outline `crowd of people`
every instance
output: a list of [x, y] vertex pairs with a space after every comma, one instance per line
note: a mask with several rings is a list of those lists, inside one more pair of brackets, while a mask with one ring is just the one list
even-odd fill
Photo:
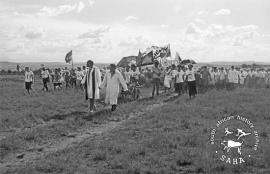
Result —
[[[137, 67], [133, 64], [122, 68], [112, 64], [108, 67], [98, 68], [100, 67], [95, 66], [93, 61], [89, 60], [85, 66], [74, 69], [69, 69], [66, 67], [62, 69], [58, 68], [52, 70], [42, 67], [40, 71], [40, 76], [43, 83], [42, 91], [49, 91], [48, 83], [52, 83], [54, 89], [73, 88], [84, 91], [86, 100], [89, 100], [90, 109], [90, 113], [96, 111], [95, 100], [100, 99], [100, 89], [105, 88], [105, 103], [110, 104], [112, 111], [116, 110], [119, 93], [124, 93], [129, 91], [131, 86], [134, 91], [137, 99], [139, 96], [139, 88], [135, 88], [138, 86], [143, 86], [147, 88], [152, 86], [152, 97], [160, 94], [160, 85], [164, 88], [164, 93], [173, 92], [179, 95], [186, 94], [188, 93], [190, 98], [194, 98], [199, 93], [204, 93], [210, 89], [223, 89], [232, 90], [236, 88], [249, 87], [257, 88], [270, 87], [270, 70], [250, 68], [240, 68], [232, 66], [230, 68], [220, 67], [206, 67], [208, 66], [195, 67], [191, 64], [185, 64], [173, 65], [163, 68], [157, 60], [151, 67]], [[25, 67], [25, 87], [28, 93], [30, 93], [32, 83], [34, 82], [34, 74], [29, 67]]]
[[47, 83], [52, 82], [54, 90], [55, 89], [60, 89], [64, 86], [67, 88], [71, 87], [74, 88], [79, 88], [83, 89], [81, 83], [82, 79], [85, 75], [86, 73], [86, 69], [84, 65], [81, 69], [81, 67], [77, 67], [77, 69], [72, 69], [70, 70], [66, 67], [62, 69], [58, 68], [51, 70], [45, 67], [41, 68], [41, 76], [43, 83], [43, 89], [44, 91], [48, 91], [48, 88]]
[[[198, 93], [205, 93], [209, 89], [224, 89], [231, 90], [237, 88], [245, 87], [254, 88], [270, 88], [270, 69], [258, 68], [241, 68], [232, 66], [230, 67], [218, 67], [208, 66], [194, 67], [193, 64], [188, 64], [184, 65], [182, 64], [165, 67], [160, 66], [157, 60], [152, 68], [152, 69], [147, 67], [144, 69], [140, 69], [134, 70], [134, 73], [130, 73], [129, 67], [122, 69], [123, 73], [126, 77], [126, 79], [130, 79], [131, 75], [135, 74], [137, 79], [143, 79], [142, 82], [145, 82], [145, 86], [149, 86], [151, 82], [153, 87], [152, 96], [159, 93], [159, 88], [161, 84], [164, 88], [164, 92], [169, 92], [174, 91], [180, 95], [188, 92], [190, 97], [194, 97]], [[132, 69], [136, 69], [134, 65], [131, 65]]]

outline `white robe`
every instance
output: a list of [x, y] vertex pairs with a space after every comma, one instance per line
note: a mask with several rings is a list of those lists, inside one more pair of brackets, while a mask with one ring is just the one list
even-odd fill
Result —
[[107, 104], [116, 105], [119, 93], [120, 88], [119, 87], [120, 83], [124, 90], [125, 91], [127, 91], [127, 85], [121, 73], [117, 70], [116, 70], [114, 75], [111, 78], [111, 73], [109, 72], [106, 73], [103, 81], [101, 85], [102, 89], [104, 87], [106, 88], [105, 103]]
[[87, 92], [88, 98], [93, 98], [92, 80], [92, 74], [95, 69], [95, 94], [94, 98], [97, 99], [98, 99], [100, 98], [100, 94], [99, 87], [101, 83], [101, 74], [99, 68], [95, 66], [93, 66], [93, 69], [92, 67], [91, 71], [89, 75], [89, 70], [87, 70], [86, 74], [82, 80], [82, 82], [80, 83], [85, 84], [86, 82], [87, 86]]
[[164, 78], [164, 87], [169, 88], [170, 88], [171, 75], [170, 77], [167, 73]]

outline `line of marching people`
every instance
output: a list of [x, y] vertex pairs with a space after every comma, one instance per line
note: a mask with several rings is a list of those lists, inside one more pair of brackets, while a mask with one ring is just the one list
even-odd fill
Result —
[[[192, 64], [187, 65], [180, 65], [176, 66], [174, 65], [167, 67], [164, 69], [160, 68], [160, 76], [158, 77], [158, 81], [162, 78], [165, 91], [174, 91], [180, 95], [188, 92], [190, 97], [196, 96], [197, 92], [201, 93], [205, 93], [209, 89], [226, 89], [231, 90], [237, 88], [243, 87], [254, 88], [270, 88], [270, 70], [260, 69], [242, 69], [237, 67], [231, 66], [230, 68], [220, 67], [211, 67], [203, 66], [199, 68], [194, 68]], [[156, 75], [152, 76], [155, 80]]]
[[[166, 68], [159, 65], [159, 61], [155, 61], [153, 68], [140, 69], [133, 64], [130, 68], [122, 69], [117, 68], [115, 64], [110, 64], [109, 69], [105, 68], [101, 69], [95, 66], [93, 61], [89, 60], [86, 65], [82, 69], [79, 67], [75, 70], [61, 69], [59, 68], [55, 69], [53, 73], [43, 67], [41, 70], [41, 76], [43, 84], [43, 90], [48, 92], [48, 87], [47, 83], [51, 80], [54, 85], [54, 88], [62, 88], [62, 85], [80, 88], [84, 91], [86, 100], [89, 100], [89, 114], [93, 113], [96, 109], [95, 101], [100, 99], [100, 89], [105, 87], [105, 103], [111, 105], [111, 110], [115, 111], [117, 106], [119, 94], [121, 90], [128, 91], [127, 85], [134, 77], [137, 81], [143, 78], [144, 84], [152, 83], [152, 97], [160, 94], [160, 85], [164, 85], [165, 92], [174, 92], [180, 95], [188, 93], [190, 98], [196, 97], [197, 93], [204, 93], [208, 90], [213, 88], [220, 89], [226, 89], [231, 90], [240, 87], [252, 87], [257, 88], [266, 87], [270, 88], [270, 70], [258, 69], [244, 69], [236, 68], [233, 66], [229, 68], [221, 67], [210, 67], [204, 66], [197, 68], [193, 67], [193, 64], [183, 65], [172, 65]], [[34, 74], [29, 67], [25, 67], [25, 86], [28, 93], [32, 88], [31, 86], [34, 81]]]
[[230, 68], [220, 67], [219, 68], [215, 67], [209, 67], [203, 66], [196, 72], [198, 72], [197, 81], [198, 88], [202, 93], [207, 91], [209, 88], [224, 89], [232, 90], [232, 89], [245, 87], [252, 88], [269, 88], [270, 86], [270, 69], [266, 70], [261, 68], [259, 69], [246, 68], [246, 69], [241, 68], [232, 66]]
[[[72, 83], [75, 83], [75, 86], [79, 84], [85, 93], [85, 99], [89, 101], [89, 114], [93, 113], [96, 109], [95, 101], [100, 99], [100, 89], [105, 88], [105, 103], [111, 105], [111, 110], [115, 111], [117, 107], [119, 93], [121, 88], [119, 86], [121, 85], [124, 92], [128, 90], [127, 88], [127, 84], [122, 75], [117, 69], [116, 64], [111, 64], [108, 71], [103, 69], [101, 70], [96, 66], [95, 66], [93, 61], [89, 60], [87, 63], [87, 67], [84, 67], [82, 70], [78, 67], [76, 71], [72, 70], [68, 70], [67, 68], [61, 70], [60, 68], [55, 69], [54, 74], [50, 73], [48, 69], [44, 68], [45, 67], [41, 68], [41, 76], [43, 84], [43, 90], [48, 92], [48, 82], [52, 81], [54, 85], [54, 89], [59, 86], [56, 84], [61, 84], [59, 87], [64, 84], [69, 88], [69, 85], [73, 86]], [[32, 90], [32, 85], [35, 79], [34, 74], [29, 67], [25, 67], [25, 88], [30, 95], [30, 90]], [[76, 82], [72, 82], [73, 75]]]
[[62, 89], [64, 85], [66, 88], [73, 87], [71, 88], [83, 89], [81, 83], [82, 80], [86, 73], [86, 68], [84, 65], [81, 69], [81, 67], [77, 67], [77, 69], [72, 69], [70, 70], [66, 67], [62, 69], [60, 68], [56, 68], [53, 70], [46, 69], [45, 67], [41, 68], [41, 73], [40, 75], [42, 79], [43, 85], [42, 91], [47, 91], [49, 90], [48, 85], [48, 83], [52, 82], [54, 91], [55, 90], [58, 89]]
[[[70, 87], [80, 89], [78, 88], [83, 89], [81, 83], [82, 80], [86, 73], [86, 70], [85, 65], [83, 68], [79, 67], [78, 66], [76, 70], [71, 69], [70, 71], [66, 66], [64, 69], [57, 68], [53, 70], [43, 67], [40, 70], [40, 74], [39, 74], [43, 84], [42, 91], [49, 91], [48, 83], [52, 83], [53, 87], [54, 90], [58, 89], [62, 89], [64, 85], [66, 88]], [[25, 67], [25, 88], [29, 95], [30, 94], [30, 90], [32, 90], [32, 85], [35, 81], [35, 77], [33, 72], [29, 67]]]
[[153, 99], [155, 95], [160, 95], [160, 87], [163, 86], [165, 91], [165, 93], [171, 91], [173, 87], [180, 96], [185, 91], [189, 91], [190, 98], [191, 97], [195, 97], [197, 93], [195, 77], [195, 72], [192, 64], [188, 65], [188, 67], [171, 65], [173, 66], [171, 66], [166, 68], [161, 66], [159, 62], [158, 61], [154, 61], [154, 65], [150, 68], [151, 67], [147, 67], [141, 68], [142, 67], [137, 67], [133, 64], [130, 66], [128, 66], [124, 69], [120, 69], [120, 70], [124, 77], [127, 83], [131, 83], [132, 79], [136, 79], [137, 80], [132, 80], [140, 84], [140, 86], [144, 85], [147, 89], [152, 83], [152, 97]]

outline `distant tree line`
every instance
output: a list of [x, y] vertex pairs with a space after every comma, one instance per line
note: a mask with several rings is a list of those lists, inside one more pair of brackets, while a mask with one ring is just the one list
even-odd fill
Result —
[[242, 64], [241, 67], [244, 68], [261, 68], [267, 66], [265, 65], [261, 65], [254, 63], [252, 64]]
[[[0, 75], [24, 75], [25, 71], [23, 70], [20, 71], [16, 70], [9, 70], [11, 69], [6, 70], [2, 69], [0, 72]], [[40, 70], [35, 70], [33, 71], [35, 75], [40, 75]]]

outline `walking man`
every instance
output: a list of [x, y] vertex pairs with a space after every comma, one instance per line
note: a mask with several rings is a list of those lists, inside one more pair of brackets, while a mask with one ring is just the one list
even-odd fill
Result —
[[125, 91], [127, 91], [127, 85], [121, 73], [116, 69], [116, 65], [115, 64], [111, 64], [110, 67], [110, 71], [106, 73], [102, 83], [99, 87], [104, 88], [104, 86], [106, 90], [105, 101], [106, 104], [110, 104], [112, 107], [111, 106], [111, 111], [115, 111], [117, 106], [118, 101], [118, 97], [120, 88], [119, 89], [120, 83], [124, 90]]
[[30, 67], [25, 67], [25, 87], [28, 93], [29, 94], [30, 94], [30, 90], [32, 90], [32, 87], [31, 86], [34, 80], [34, 73], [28, 68]]
[[159, 67], [158, 68], [159, 63], [160, 62], [156, 61], [154, 62], [154, 66], [152, 70], [152, 76], [153, 80], [152, 78], [153, 82], [152, 80], [153, 86], [152, 97], [154, 97], [154, 94], [156, 90], [156, 95], [159, 95], [159, 93], [160, 79], [161, 71]]
[[47, 84], [49, 81], [49, 77], [50, 75], [48, 70], [46, 69], [44, 68], [46, 67], [42, 67], [41, 71], [41, 75], [43, 83], [43, 87], [42, 90], [44, 91], [48, 91], [48, 87]]
[[188, 83], [188, 87], [190, 100], [192, 97], [196, 97], [197, 93], [196, 85], [195, 72], [193, 68], [193, 65], [191, 64], [188, 65], [188, 70], [186, 72], [187, 78], [186, 76]]
[[99, 87], [101, 83], [101, 76], [99, 68], [95, 66], [92, 60], [88, 60], [87, 63], [88, 70], [87, 70], [86, 74], [82, 80], [81, 82], [85, 87], [85, 97], [87, 101], [89, 98], [89, 107], [90, 109], [89, 114], [93, 113], [96, 109], [95, 102], [95, 100], [100, 98], [100, 94]]
[[202, 82], [202, 91], [201, 89], [202, 93], [203, 93], [207, 92], [209, 85], [209, 80], [211, 80], [211, 75], [206, 66], [204, 66], [201, 72]]
[[178, 72], [176, 76], [175, 82], [176, 90], [179, 96], [183, 93], [184, 76], [185, 74], [183, 70], [182, 71], [182, 66], [179, 66], [178, 68]]

